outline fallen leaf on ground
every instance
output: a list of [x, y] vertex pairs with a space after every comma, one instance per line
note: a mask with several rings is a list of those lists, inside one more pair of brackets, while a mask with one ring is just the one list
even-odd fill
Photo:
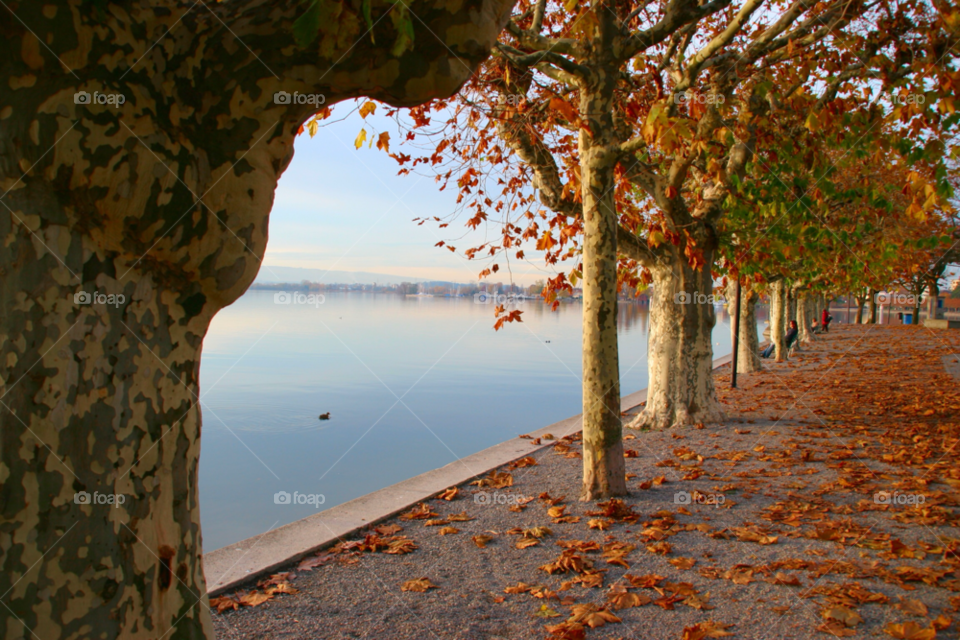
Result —
[[315, 568], [321, 566], [333, 557], [329, 554], [324, 554], [322, 555], [314, 556], [303, 559], [297, 566], [297, 571], [307, 571]]
[[671, 543], [663, 542], [657, 542], [657, 543], [646, 545], [646, 548], [649, 552], [661, 555], [667, 555], [671, 552], [672, 548]]
[[531, 456], [527, 456], [509, 464], [508, 467], [510, 469], [515, 469], [522, 468], [530, 466], [535, 466], [539, 463]]
[[714, 606], [709, 604], [710, 594], [706, 593], [707, 594], [698, 594], [687, 597], [682, 603], [697, 610], [710, 610], [715, 608]]
[[826, 609], [821, 612], [821, 616], [825, 619], [830, 620], [834, 620], [843, 624], [848, 627], [853, 627], [863, 622], [862, 617], [855, 610], [840, 606], [834, 606]]
[[401, 587], [402, 591], [418, 592], [421, 593], [425, 592], [429, 589], [438, 589], [439, 587], [431, 582], [428, 578], [424, 577], [422, 578], [409, 580], [404, 582]]
[[504, 592], [510, 594], [517, 594], [529, 592], [532, 588], [531, 586], [526, 584], [527, 583], [518, 582], [517, 586], [513, 587], [508, 587], [504, 589]]
[[942, 630], [946, 629], [952, 625], [952, 619], [946, 617], [945, 615], [941, 614], [931, 622], [934, 629], [938, 630]]
[[478, 535], [472, 536], [472, 539], [478, 548], [485, 548], [488, 543], [493, 540], [492, 536], [480, 534], [482, 535]]
[[625, 574], [624, 578], [629, 581], [634, 588], [654, 588], [666, 577], [654, 574], [649, 574], [641, 576], [636, 576], [629, 574]]
[[442, 518], [437, 519], [430, 519], [425, 522], [423, 526], [443, 526], [449, 524], [449, 520]]
[[229, 596], [224, 596], [220, 597], [210, 598], [209, 603], [210, 607], [216, 608], [218, 614], [228, 609], [237, 610], [240, 606], [240, 602]]
[[388, 524], [386, 525], [381, 525], [376, 527], [375, 531], [381, 535], [387, 536], [391, 536], [396, 534], [402, 531], [402, 526], [395, 524]]
[[473, 520], [476, 518], [469, 516], [465, 511], [460, 513], [448, 515], [447, 519], [452, 522], [464, 522]]
[[514, 480], [512, 475], [506, 472], [499, 472], [494, 470], [486, 477], [474, 481], [470, 484], [481, 487], [500, 488], [505, 488], [513, 485]]
[[264, 591], [269, 595], [280, 594], [289, 594], [293, 595], [299, 592], [298, 590], [288, 583], [282, 583], [275, 586], [276, 587], [270, 587]]
[[453, 500], [459, 496], [459, 488], [455, 487], [451, 487], [440, 493], [437, 497], [444, 500], [449, 501]]
[[797, 576], [792, 574], [787, 574], [783, 572], [777, 572], [773, 578], [767, 578], [766, 581], [774, 585], [795, 586], [802, 586], [802, 584]]
[[571, 607], [571, 617], [567, 622], [584, 624], [592, 628], [603, 626], [608, 623], [617, 623], [622, 622], [620, 618], [611, 612], [592, 603], [576, 604]]
[[546, 625], [545, 628], [550, 635], [548, 640], [584, 640], [585, 636], [585, 631], [584, 626], [578, 623], [563, 622], [557, 625]]
[[902, 596], [900, 598], [900, 602], [893, 606], [911, 615], [922, 616], [926, 616], [928, 613], [928, 609], [926, 605], [919, 600], [906, 598]]
[[652, 599], [646, 595], [627, 592], [617, 592], [608, 595], [608, 601], [614, 610], [618, 610], [646, 605], [650, 603]]
[[425, 519], [438, 517], [438, 514], [433, 512], [426, 503], [420, 503], [410, 511], [400, 516], [400, 518], [406, 520], [421, 519]]
[[257, 606], [273, 598], [273, 596], [268, 594], [254, 591], [240, 597], [239, 602], [246, 606]]
[[701, 640], [705, 638], [715, 638], [732, 636], [733, 634], [725, 630], [734, 625], [727, 625], [710, 620], [705, 621], [683, 629], [683, 633], [682, 640]]
[[418, 548], [416, 544], [410, 539], [402, 536], [398, 536], [393, 538], [388, 539], [388, 546], [383, 552], [387, 554], [393, 554], [397, 555], [409, 553]]
[[914, 622], [910, 621], [905, 623], [890, 623], [883, 629], [887, 634], [898, 640], [934, 640], [936, 637], [936, 629], [932, 627], [926, 628]]
[[539, 610], [533, 614], [536, 616], [549, 618], [559, 617], [561, 614], [547, 605], [546, 604], [542, 604]]

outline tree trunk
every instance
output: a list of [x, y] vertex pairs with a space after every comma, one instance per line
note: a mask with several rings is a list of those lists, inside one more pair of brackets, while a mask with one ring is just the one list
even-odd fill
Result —
[[810, 331], [812, 306], [811, 303], [811, 297], [809, 293], [803, 292], [798, 294], [797, 299], [797, 307], [796, 320], [798, 324], [798, 334], [797, 341], [798, 349], [801, 342], [810, 343], [814, 341], [815, 335]]
[[275, 97], [276, 92], [322, 94], [325, 104], [366, 94], [401, 106], [454, 93], [484, 57], [504, 24], [512, 3], [498, 0], [468, 0], [456, 6], [413, 2], [417, 48], [396, 57], [389, 52], [397, 35], [390, 20], [379, 21], [393, 6], [374, 1], [378, 45], [362, 36], [363, 18], [346, 5], [325, 17], [316, 43], [301, 50], [292, 41], [293, 23], [306, 4], [269, 2], [215, 3], [191, 11], [183, 2], [159, 1], [105, 9], [52, 0], [44, 6], [20, 3], [17, 14], [38, 33], [7, 19], [0, 48], [5, 67], [0, 104], [0, 238], [0, 297], [4, 311], [0, 320], [0, 506], [0, 595], [0, 629], [4, 638], [72, 638], [175, 639], [213, 638], [203, 569], [197, 481], [200, 446], [199, 366], [202, 341], [215, 312], [237, 299], [255, 278], [266, 246], [268, 218], [278, 178], [291, 159], [297, 129], [319, 106]]
[[785, 327], [789, 327], [789, 321], [796, 318], [797, 300], [797, 290], [787, 286], [786, 289], [786, 293], [787, 305], [785, 321]]
[[789, 307], [785, 324], [785, 331], [789, 330], [790, 321], [797, 321], [798, 325], [798, 334], [793, 343], [793, 347], [797, 352], [801, 351], [801, 330], [799, 327], [803, 323], [799, 321], [800, 311], [801, 311], [799, 297], [802, 295], [798, 287], [792, 289], [788, 288], [789, 296]]
[[[750, 373], [762, 371], [759, 342], [756, 325], [756, 313], [757, 293], [750, 284], [744, 284], [741, 289], [740, 330], [738, 345], [737, 367], [738, 373]], [[731, 338], [733, 338], [736, 324], [734, 320], [738, 311], [736, 304], [736, 281], [728, 282], [727, 292], [728, 310], [731, 317]]]
[[651, 328], [648, 337], [648, 366], [649, 376], [647, 402], [645, 409], [630, 426], [638, 428], [658, 429], [690, 424], [723, 422], [724, 416], [716, 397], [712, 368], [712, 330], [716, 322], [713, 302], [713, 283], [709, 265], [713, 264], [714, 246], [705, 239], [697, 244], [702, 247], [707, 266], [701, 269], [691, 269], [681, 248], [675, 248], [669, 259], [661, 261], [652, 268], [654, 293], [650, 309]]
[[867, 298], [864, 296], [856, 296], [857, 304], [856, 324], [860, 325], [863, 324], [863, 315], [865, 303]]
[[[618, 352], [617, 316], [617, 238], [618, 216], [615, 199], [615, 169], [618, 145], [614, 136], [613, 99], [618, 67], [610, 61], [605, 72], [592, 80], [596, 83], [581, 90], [580, 113], [588, 115], [589, 128], [581, 128], [579, 142], [584, 229], [583, 250], [583, 483], [580, 499], [586, 501], [627, 494], [623, 451]], [[596, 29], [600, 41], [607, 42], [618, 33], [610, 11], [601, 12]], [[600, 51], [599, 56], [609, 55], [610, 51]]]
[[928, 289], [929, 293], [928, 297], [927, 314], [927, 319], [937, 319], [939, 292], [939, 287], [936, 280], [933, 280], [928, 283]]
[[876, 324], [877, 322], [877, 291], [871, 288], [868, 292], [869, 324]]
[[771, 283], [770, 300], [770, 338], [775, 347], [775, 358], [777, 362], [783, 362], [787, 357], [787, 352], [785, 340], [785, 333], [786, 313], [788, 305], [786, 284], [784, 280], [778, 280]]

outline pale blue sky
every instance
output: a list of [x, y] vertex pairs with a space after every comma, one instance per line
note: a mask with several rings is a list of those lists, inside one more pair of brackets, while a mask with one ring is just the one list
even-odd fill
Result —
[[[312, 139], [305, 133], [297, 138], [294, 158], [280, 180], [270, 220], [270, 238], [263, 265], [312, 268], [336, 271], [360, 271], [468, 283], [478, 282], [477, 275], [490, 261], [464, 259], [462, 250], [483, 242], [486, 234], [498, 231], [495, 223], [461, 238], [466, 232], [463, 216], [442, 230], [434, 222], [419, 226], [411, 220], [416, 217], [446, 216], [454, 210], [457, 193], [453, 186], [441, 192], [433, 178], [417, 175], [397, 176], [398, 163], [376, 148], [355, 149], [353, 142], [365, 121], [356, 112], [354, 101], [335, 105], [333, 115]], [[525, 264], [511, 259], [512, 281], [523, 286], [556, 274], [545, 266], [541, 254], [529, 242], [523, 247], [528, 260]], [[383, 116], [384, 106], [378, 105], [378, 114], [367, 117], [368, 131], [391, 133], [391, 151], [417, 155], [399, 143], [401, 138], [393, 121]], [[491, 282], [512, 282], [503, 259], [497, 258], [502, 270], [487, 281]], [[445, 239], [460, 250], [457, 255], [433, 245]], [[570, 262], [559, 265], [566, 270], [574, 265]], [[957, 269], [950, 269], [950, 278], [957, 277]]]
[[[478, 274], [487, 264], [480, 260], [470, 261], [443, 248], [433, 246], [440, 240], [450, 240], [460, 251], [483, 241], [483, 228], [465, 240], [457, 239], [467, 231], [461, 219], [442, 230], [430, 221], [419, 227], [411, 219], [424, 216], [444, 217], [454, 210], [457, 192], [452, 187], [442, 192], [432, 178], [415, 175], [397, 176], [399, 165], [376, 147], [356, 149], [353, 143], [364, 122], [355, 112], [344, 120], [324, 126], [312, 140], [306, 132], [297, 138], [294, 158], [280, 180], [270, 221], [270, 237], [264, 265], [315, 268], [343, 271], [364, 271], [463, 282], [477, 282]], [[555, 274], [546, 270], [539, 253], [527, 245], [525, 252], [535, 266], [511, 261], [515, 283], [525, 285]], [[391, 151], [403, 150], [393, 121], [383, 116], [384, 107], [380, 104], [377, 115], [368, 117], [368, 130], [391, 132]], [[352, 111], [356, 104], [349, 102], [334, 106], [332, 122]], [[510, 282], [503, 259], [499, 260], [501, 271], [488, 280], [494, 282]]]

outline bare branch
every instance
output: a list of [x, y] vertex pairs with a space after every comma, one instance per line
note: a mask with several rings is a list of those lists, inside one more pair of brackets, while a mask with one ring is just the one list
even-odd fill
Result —
[[680, 28], [690, 23], [695, 22], [728, 6], [732, 0], [714, 0], [699, 6], [690, 0], [671, 0], [662, 19], [657, 23], [648, 29], [632, 34], [626, 42], [621, 58], [627, 60], [672, 36]]
[[526, 54], [508, 45], [501, 43], [497, 43], [496, 50], [515, 65], [521, 68], [536, 67], [544, 63], [548, 63], [577, 78], [587, 78], [587, 69], [564, 57], [551, 51], [539, 51], [534, 53]]
[[698, 52], [692, 56], [683, 73], [683, 80], [675, 87], [675, 92], [682, 92], [691, 86], [705, 61], [723, 48], [738, 34], [754, 12], [762, 5], [764, 0], [747, 0], [741, 9], [724, 30], [714, 38]]

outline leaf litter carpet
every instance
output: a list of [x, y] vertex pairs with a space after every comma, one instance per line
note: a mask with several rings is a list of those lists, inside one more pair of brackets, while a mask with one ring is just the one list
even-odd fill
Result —
[[600, 503], [579, 503], [580, 447], [577, 437], [531, 444], [531, 455], [448, 491], [249, 587], [210, 601], [218, 638], [419, 640], [424, 639], [669, 639], [738, 638], [764, 640], [847, 637], [923, 640], [958, 637], [960, 598], [960, 535], [957, 510], [960, 485], [960, 387], [945, 367], [960, 360], [960, 332], [909, 326], [841, 326], [782, 363], [764, 362], [764, 372], [739, 375], [739, 390], [729, 390], [729, 366], [714, 375], [729, 421], [657, 432], [624, 431], [629, 496]]

